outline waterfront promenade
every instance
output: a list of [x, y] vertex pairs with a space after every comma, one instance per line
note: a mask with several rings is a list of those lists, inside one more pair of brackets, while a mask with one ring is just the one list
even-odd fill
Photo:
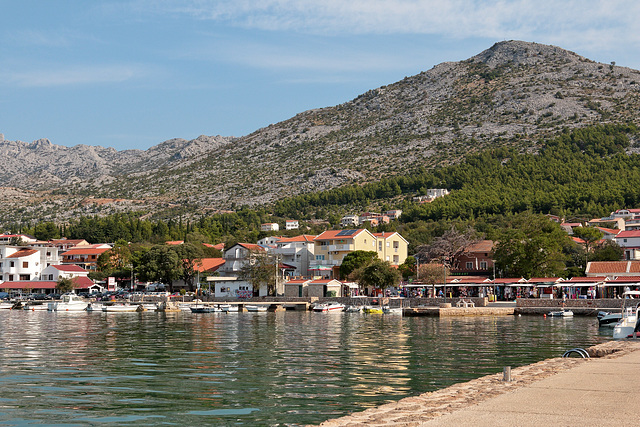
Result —
[[399, 401], [322, 423], [322, 427], [363, 426], [464, 426], [468, 425], [489, 427], [557, 425], [562, 426], [636, 426], [640, 417], [640, 406], [638, 402], [638, 386], [640, 382], [640, 341], [619, 341], [606, 343], [592, 348], [590, 352], [608, 355], [589, 359], [555, 358], [512, 370], [512, 382], [504, 382], [502, 373], [484, 377], [434, 392], [406, 398]]

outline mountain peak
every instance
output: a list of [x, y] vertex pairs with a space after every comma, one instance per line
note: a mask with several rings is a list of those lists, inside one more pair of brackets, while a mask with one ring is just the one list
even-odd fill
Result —
[[493, 46], [470, 59], [471, 62], [481, 62], [492, 68], [510, 63], [516, 65], [534, 65], [551, 59], [568, 63], [585, 59], [573, 52], [555, 46], [523, 41], [510, 40], [496, 43]]

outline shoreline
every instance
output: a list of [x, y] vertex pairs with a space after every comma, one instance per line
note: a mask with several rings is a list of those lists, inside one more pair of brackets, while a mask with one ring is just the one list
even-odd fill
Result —
[[404, 398], [400, 400], [338, 418], [324, 421], [317, 426], [324, 427], [363, 426], [396, 426], [409, 427], [418, 426], [441, 417], [473, 406], [502, 395], [509, 393], [594, 360], [616, 358], [640, 350], [640, 341], [611, 341], [588, 348], [591, 359], [557, 357], [512, 369], [510, 382], [504, 382], [502, 373], [488, 375], [466, 382], [453, 385], [443, 389]]

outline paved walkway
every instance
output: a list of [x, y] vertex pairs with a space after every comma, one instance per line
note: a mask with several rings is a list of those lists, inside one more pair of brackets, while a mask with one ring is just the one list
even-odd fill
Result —
[[331, 427], [354, 426], [393, 426], [397, 427], [432, 426], [485, 426], [489, 427], [554, 425], [559, 426], [640, 426], [640, 342], [619, 341], [604, 344], [591, 349], [592, 353], [604, 354], [613, 351], [617, 351], [605, 357], [588, 359], [556, 358], [512, 370], [512, 382], [502, 382], [502, 374], [491, 375], [434, 392], [412, 397], [337, 419], [324, 422], [321, 426]]

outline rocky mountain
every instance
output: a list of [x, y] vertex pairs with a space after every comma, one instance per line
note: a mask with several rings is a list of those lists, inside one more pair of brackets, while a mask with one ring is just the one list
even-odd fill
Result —
[[[508, 145], [535, 152], [538, 139], [566, 127], [570, 128], [605, 122], [640, 121], [640, 71], [609, 64], [598, 63], [558, 47], [518, 41], [499, 42], [477, 55], [464, 61], [442, 63], [429, 70], [390, 85], [371, 90], [344, 104], [303, 112], [288, 120], [266, 127], [240, 138], [211, 137], [203, 136], [191, 141], [176, 139], [164, 142], [145, 151], [135, 150], [118, 151], [108, 148], [84, 146], [66, 147], [54, 145], [46, 139], [29, 143], [0, 140], [0, 184], [22, 194], [33, 203], [26, 206], [20, 197], [21, 218], [63, 219], [71, 213], [104, 213], [132, 209], [155, 211], [171, 208], [193, 212], [270, 202], [282, 196], [336, 187], [344, 184], [378, 179], [386, 175], [409, 172], [414, 168], [456, 162], [467, 153], [498, 145]], [[0, 211], [6, 217], [15, 217], [10, 203]]]

